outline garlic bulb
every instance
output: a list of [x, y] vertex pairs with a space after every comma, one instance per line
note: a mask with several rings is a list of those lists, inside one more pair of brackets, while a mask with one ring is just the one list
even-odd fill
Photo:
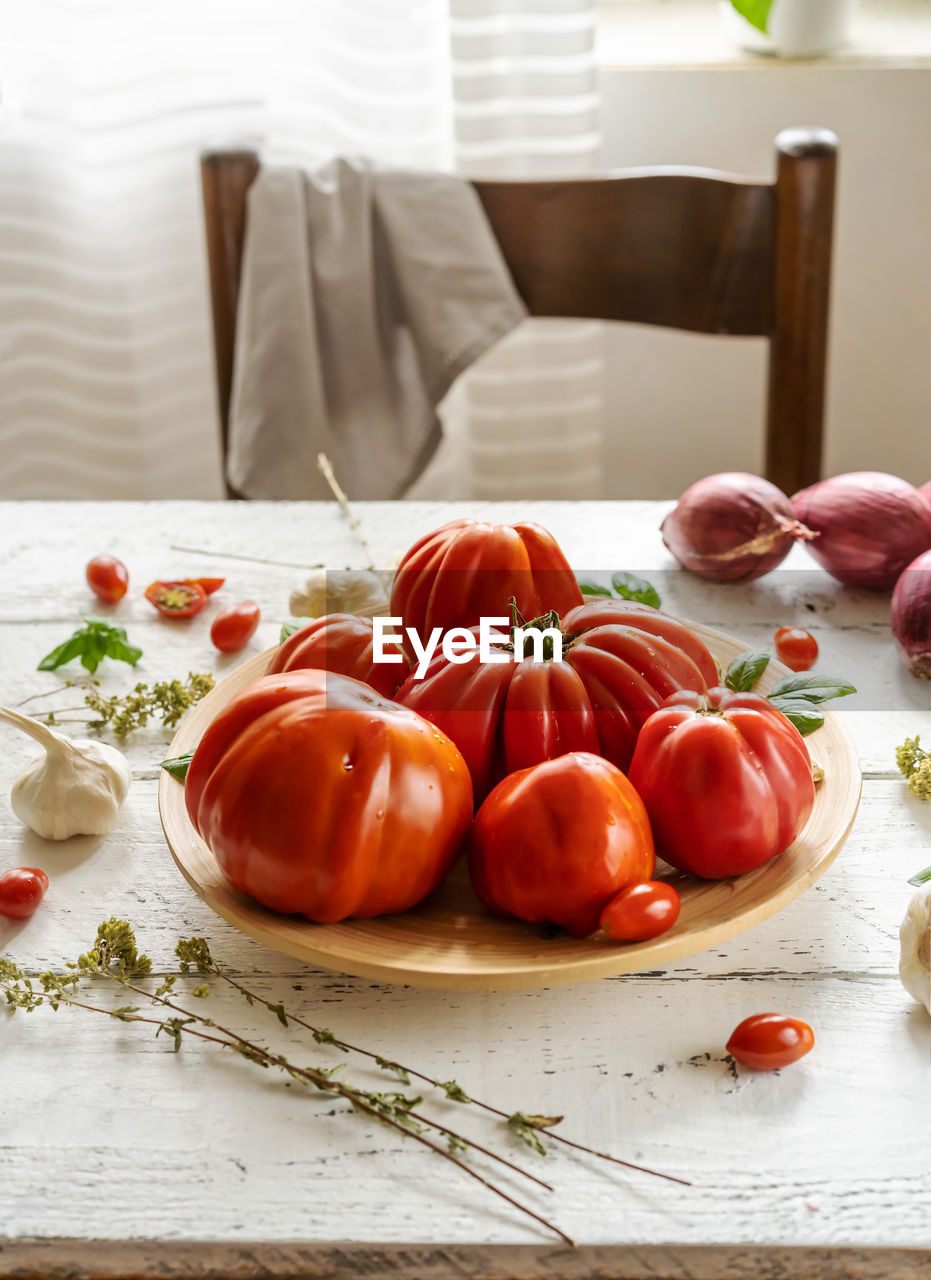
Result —
[[913, 895], [900, 929], [900, 953], [899, 976], [904, 987], [917, 1002], [924, 1005], [931, 1014], [931, 883]]
[[289, 605], [292, 616], [314, 618], [331, 613], [351, 613], [366, 617], [385, 616], [389, 611], [389, 601], [385, 576], [371, 570], [329, 570], [320, 568], [312, 571], [306, 582], [291, 593]]
[[126, 758], [114, 747], [87, 739], [71, 740], [33, 719], [16, 711], [0, 708], [0, 717], [24, 731], [45, 747], [45, 754], [32, 759], [11, 789], [11, 805], [16, 817], [45, 839], [62, 840], [78, 834], [106, 834], [114, 825], [130, 784], [131, 772]]

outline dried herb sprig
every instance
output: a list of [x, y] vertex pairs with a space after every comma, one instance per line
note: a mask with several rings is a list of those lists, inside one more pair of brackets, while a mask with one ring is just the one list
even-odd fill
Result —
[[931, 800], [931, 753], [920, 746], [920, 735], [913, 738], [907, 738], [904, 743], [896, 748], [896, 759], [899, 770], [905, 777], [909, 788], [916, 797], [922, 800]]
[[98, 732], [108, 727], [118, 739], [122, 740], [131, 733], [146, 726], [151, 718], [156, 717], [164, 728], [175, 727], [186, 711], [214, 687], [215, 679], [210, 673], [196, 673], [190, 672], [186, 681], [175, 679], [151, 684], [138, 683], [129, 694], [104, 697], [96, 686], [85, 687], [83, 707], [79, 706], [63, 708], [47, 713], [45, 722], [51, 725], [76, 721], [79, 717], [68, 720], [60, 717], [88, 710], [94, 714], [89, 718], [82, 716], [89, 728]]
[[[173, 997], [176, 975], [167, 975], [153, 993], [136, 981], [151, 974], [151, 961], [138, 951], [134, 933], [129, 923], [112, 918], [99, 926], [93, 947], [62, 973], [43, 972], [36, 981], [8, 959], [0, 957], [0, 989], [10, 1011], [32, 1011], [45, 1004], [56, 1010], [63, 1005], [83, 1009], [126, 1023], [140, 1022], [156, 1026], [156, 1035], [166, 1034], [179, 1052], [187, 1035], [216, 1044], [263, 1068], [276, 1068], [294, 1080], [347, 1101], [353, 1111], [379, 1121], [437, 1153], [499, 1197], [571, 1245], [575, 1243], [564, 1231], [459, 1158], [474, 1149], [550, 1190], [549, 1185], [485, 1147], [422, 1114], [423, 1098], [399, 1092], [364, 1089], [337, 1078], [340, 1067], [298, 1067], [286, 1057], [221, 1025], [207, 1015], [179, 1004]], [[171, 1015], [164, 1017], [147, 1017], [136, 1004], [110, 1009], [78, 999], [74, 991], [84, 979], [97, 976], [107, 978]], [[190, 973], [192, 963], [200, 975], [213, 971], [213, 961], [203, 939], [180, 940], [177, 949], [183, 973]], [[201, 981], [190, 993], [195, 999], [210, 995], [209, 984]], [[446, 1137], [446, 1146], [439, 1145], [424, 1133], [427, 1126]], [[314, 1035], [317, 1044], [338, 1043], [330, 1034]], [[280, 1021], [288, 1026], [288, 1018], [281, 1005], [273, 1006]], [[389, 1069], [397, 1064], [382, 1062]]]

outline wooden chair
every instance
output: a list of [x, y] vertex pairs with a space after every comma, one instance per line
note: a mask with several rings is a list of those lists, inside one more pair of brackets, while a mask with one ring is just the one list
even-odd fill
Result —
[[[770, 343], [765, 475], [788, 494], [820, 478], [837, 138], [825, 129], [787, 129], [776, 138], [776, 181], [762, 182], [703, 169], [671, 168], [630, 170], [592, 179], [547, 181], [476, 181], [474, 185], [530, 315], [636, 322], [712, 334], [766, 336]], [[247, 150], [205, 154], [201, 161], [223, 450], [226, 455], [236, 316], [248, 189], [259, 170], [259, 156]]]

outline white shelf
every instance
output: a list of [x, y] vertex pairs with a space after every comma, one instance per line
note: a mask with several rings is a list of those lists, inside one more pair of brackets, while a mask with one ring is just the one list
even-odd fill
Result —
[[877, 68], [881, 67], [931, 68], [931, 0], [861, 0], [855, 17], [851, 42], [830, 56], [816, 59], [786, 59], [747, 52], [729, 44], [722, 33], [717, 0], [601, 0], [598, 12], [598, 58], [601, 69], [690, 68], [699, 69], [804, 67], [808, 66]]

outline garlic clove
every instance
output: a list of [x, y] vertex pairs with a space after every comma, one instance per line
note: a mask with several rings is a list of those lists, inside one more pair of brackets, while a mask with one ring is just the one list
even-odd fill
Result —
[[899, 974], [902, 984], [913, 998], [931, 1013], [931, 883], [913, 895], [900, 928], [900, 953]]
[[313, 570], [303, 584], [291, 593], [289, 605], [292, 616], [314, 618], [331, 613], [353, 613], [364, 617], [385, 616], [389, 613], [389, 600], [383, 575], [371, 570], [329, 570], [321, 568]]

